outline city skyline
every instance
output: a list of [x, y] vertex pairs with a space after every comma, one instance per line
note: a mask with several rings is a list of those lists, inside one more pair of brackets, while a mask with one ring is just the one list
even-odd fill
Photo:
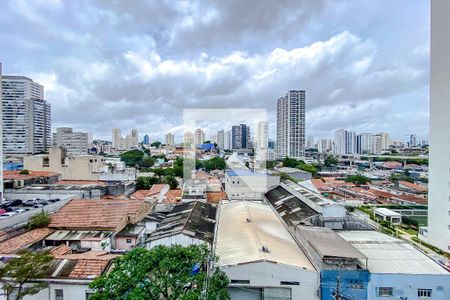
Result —
[[[6, 2], [0, 16], [7, 23], [20, 18], [23, 22], [19, 25], [15, 24], [16, 32], [29, 36], [28, 43], [8, 43], [10, 52], [0, 51], [3, 64], [3, 74], [25, 75], [45, 86], [45, 99], [52, 104], [54, 127], [71, 127], [83, 131], [93, 131], [96, 138], [107, 138], [114, 126], [129, 131], [133, 128], [162, 140], [167, 132], [173, 132], [178, 140], [182, 137], [179, 114], [183, 108], [226, 107], [232, 108], [251, 107], [268, 109], [269, 136], [274, 139], [276, 106], [273, 100], [284, 91], [298, 88], [306, 90], [311, 101], [307, 108], [306, 134], [321, 138], [332, 137], [334, 131], [341, 127], [358, 132], [389, 132], [394, 139], [402, 139], [404, 132], [417, 134], [419, 138], [428, 138], [428, 46], [429, 30], [428, 3], [380, 2], [376, 9], [369, 3], [313, 4], [292, 2], [281, 8], [276, 5], [264, 9], [275, 13], [268, 24], [261, 25], [256, 10], [233, 27], [234, 34], [223, 29], [224, 38], [219, 39], [208, 33], [207, 27], [220, 30], [234, 23], [233, 12], [246, 10], [237, 8], [234, 2], [204, 5], [200, 8], [191, 2], [180, 7], [152, 6], [142, 3], [129, 7], [83, 2], [71, 3], [54, 1], [53, 6], [35, 2], [19, 5]], [[159, 18], [136, 18], [134, 25], [119, 13], [122, 9], [125, 15], [151, 15]], [[192, 43], [182, 52], [178, 51], [186, 37], [193, 37], [204, 36]], [[62, 19], [68, 9], [80, 11], [80, 15]], [[298, 13], [289, 21], [284, 18], [294, 5]], [[8, 32], [0, 32], [0, 42], [8, 38]], [[365, 18], [361, 21], [355, 11], [364, 11]], [[302, 35], [297, 32], [294, 25], [302, 25]], [[389, 26], [391, 35], [385, 35], [384, 26]], [[339, 8], [339, 17], [329, 14]], [[88, 50], [87, 44], [94, 46], [95, 53]], [[101, 21], [102, 29], [92, 30]], [[83, 19], [85, 10], [93, 14]], [[91, 32], [86, 37], [79, 28]], [[103, 107], [102, 114], [96, 113], [99, 106]], [[115, 34], [101, 34], [105, 29]], [[338, 26], [321, 25], [330, 22]]]

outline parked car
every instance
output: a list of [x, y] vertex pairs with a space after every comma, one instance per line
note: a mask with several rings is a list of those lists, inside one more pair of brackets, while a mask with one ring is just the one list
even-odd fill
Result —
[[23, 202], [23, 206], [35, 206], [33, 205], [37, 204], [35, 200], [36, 199], [29, 199]]
[[17, 212], [11, 211], [12, 212], [7, 212], [1, 215], [4, 216], [8, 216], [8, 217], [12, 216], [17, 215]]
[[36, 198], [35, 200], [37, 204], [47, 205], [45, 204], [47, 204], [47, 200], [45, 199]]
[[54, 198], [56, 199], [49, 199], [48, 202], [53, 203], [60, 201], [60, 199], [58, 198]]
[[10, 206], [19, 206], [23, 204], [23, 201], [19, 199], [14, 199], [16, 200], [8, 201], [7, 205]]

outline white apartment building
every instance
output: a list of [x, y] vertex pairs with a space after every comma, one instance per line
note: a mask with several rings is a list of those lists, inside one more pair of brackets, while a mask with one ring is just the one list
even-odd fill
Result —
[[194, 136], [192, 132], [190, 131], [185, 131], [184, 133], [184, 137], [183, 139], [184, 143], [188, 144], [192, 144], [194, 141]]
[[268, 147], [268, 122], [266, 121], [261, 121], [257, 123], [257, 128], [256, 139], [257, 137], [256, 144], [256, 148], [259, 149], [267, 149]]
[[357, 138], [356, 133], [352, 131], [348, 131], [344, 129], [340, 129], [336, 131], [335, 132], [335, 137], [334, 142], [335, 144], [334, 153], [338, 155], [353, 154], [357, 153]]
[[116, 149], [117, 150], [129, 150], [138, 148], [139, 144], [139, 140], [138, 131], [137, 129], [133, 129], [130, 134], [128, 134], [124, 139], [121, 134], [121, 129], [117, 128], [113, 128], [112, 131], [112, 147]]
[[332, 151], [333, 147], [333, 141], [330, 139], [319, 139], [317, 142], [317, 146], [319, 154], [320, 153], [328, 153]]
[[42, 152], [46, 152], [51, 145], [51, 105], [44, 100], [44, 87], [26, 76], [5, 76], [2, 77], [2, 92], [3, 150], [4, 154], [26, 154]]
[[219, 148], [220, 149], [224, 149], [225, 139], [225, 134], [223, 129], [217, 132], [217, 144]]
[[224, 137], [224, 149], [227, 150], [231, 150], [232, 146], [232, 135], [230, 130], [229, 130], [225, 132]]
[[203, 144], [203, 143], [205, 140], [205, 133], [202, 129], [198, 128], [200, 129], [196, 129], [194, 137], [194, 141], [196, 145]]
[[169, 132], [165, 136], [165, 145], [170, 146], [174, 146], [175, 144], [175, 139], [173, 134]]
[[121, 129], [117, 128], [113, 128], [112, 131], [112, 147], [116, 149], [121, 149], [121, 142], [122, 140]]
[[53, 134], [53, 146], [58, 148], [61, 147], [65, 149], [68, 156], [83, 155], [88, 154], [88, 139], [89, 141], [88, 133], [84, 132], [74, 132], [72, 128], [68, 127], [61, 127], [57, 128], [57, 132]]
[[448, 32], [450, 32], [450, 23], [448, 17], [450, 14], [450, 1], [431, 1], [431, 61], [430, 84], [430, 133], [429, 178], [428, 217], [428, 226], [427, 231], [420, 230], [422, 234], [421, 238], [445, 251], [450, 253], [450, 141], [450, 66], [450, 61], [448, 55], [450, 52], [450, 41], [448, 38]]
[[374, 152], [374, 135], [371, 133], [362, 133], [357, 136], [357, 153], [360, 154], [370, 154]]
[[298, 158], [303, 158], [305, 155], [305, 110], [306, 94], [304, 90], [290, 90], [285, 96], [278, 99], [277, 104], [277, 154], [279, 158], [289, 157]]
[[309, 149], [314, 149], [315, 147], [315, 141], [313, 136], [309, 136], [307, 137], [306, 148]]

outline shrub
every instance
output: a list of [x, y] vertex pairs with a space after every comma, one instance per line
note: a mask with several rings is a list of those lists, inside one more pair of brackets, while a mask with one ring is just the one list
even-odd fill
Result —
[[36, 214], [29, 219], [28, 225], [28, 229], [32, 229], [45, 227], [49, 225], [51, 220], [50, 216], [49, 214], [45, 212], [41, 212], [41, 213]]

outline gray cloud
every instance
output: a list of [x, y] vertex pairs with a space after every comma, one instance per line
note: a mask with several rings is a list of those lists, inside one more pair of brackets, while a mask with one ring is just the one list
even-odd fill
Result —
[[387, 130], [400, 139], [406, 133], [415, 132], [421, 136], [427, 135], [428, 37], [428, 4], [422, 2], [398, 1], [283, 1], [185, 1], [181, 2], [163, 1], [18, 1], [6, 2], [0, 13], [0, 45], [0, 57], [6, 73], [27, 75], [46, 86], [46, 98], [52, 103], [54, 126], [69, 125], [78, 129], [93, 130], [96, 136], [108, 138], [112, 127], [121, 127], [125, 131], [137, 127], [141, 132], [161, 137], [164, 131], [181, 126], [181, 112], [183, 108], [208, 107], [267, 108], [270, 122], [274, 122], [275, 101], [289, 89], [305, 89], [307, 93], [307, 133], [318, 137], [332, 136], [334, 130], [342, 127], [362, 131]]

